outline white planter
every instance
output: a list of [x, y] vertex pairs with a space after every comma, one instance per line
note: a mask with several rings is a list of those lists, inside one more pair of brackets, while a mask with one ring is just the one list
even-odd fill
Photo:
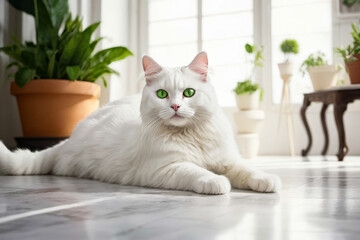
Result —
[[260, 105], [260, 91], [259, 89], [257, 90], [251, 94], [247, 93], [239, 95], [235, 95], [238, 108], [240, 110], [258, 109]]
[[283, 63], [279, 63], [278, 65], [281, 77], [282, 76], [291, 76], [293, 75], [295, 71], [295, 67], [294, 63], [290, 62], [285, 62]]
[[313, 85], [314, 91], [327, 89], [336, 85], [338, 71], [335, 65], [324, 65], [326, 66], [322, 66], [310, 67], [308, 71]]
[[234, 113], [235, 122], [237, 127], [237, 132], [241, 134], [244, 133], [259, 133], [264, 119], [265, 115], [264, 111], [260, 110], [243, 110], [245, 111], [241, 111]]
[[240, 134], [236, 136], [236, 137], [240, 153], [243, 158], [250, 159], [254, 158], [258, 155], [259, 147], [259, 139], [258, 134]]

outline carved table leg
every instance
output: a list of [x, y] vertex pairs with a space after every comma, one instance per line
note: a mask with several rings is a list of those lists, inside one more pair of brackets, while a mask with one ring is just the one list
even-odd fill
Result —
[[324, 103], [321, 110], [321, 121], [324, 134], [325, 140], [324, 146], [321, 154], [324, 155], [326, 155], [327, 151], [328, 151], [329, 139], [328, 131], [326, 122], [326, 118], [325, 114], [328, 107], [328, 104]]
[[343, 115], [347, 108], [347, 103], [343, 103], [337, 104], [335, 102], [334, 107], [334, 114], [337, 128], [339, 137], [339, 150], [337, 156], [339, 161], [343, 161], [344, 158], [348, 151], [348, 148], [346, 143], [344, 127], [343, 122]]
[[308, 137], [308, 145], [305, 150], [304, 148], [301, 153], [302, 156], [307, 156], [308, 153], [311, 147], [312, 143], [312, 137], [311, 133], [306, 117], [305, 112], [307, 108], [311, 103], [305, 96], [304, 98], [303, 105], [300, 112], [301, 113], [301, 117], [303, 122], [306, 129], [306, 130]]

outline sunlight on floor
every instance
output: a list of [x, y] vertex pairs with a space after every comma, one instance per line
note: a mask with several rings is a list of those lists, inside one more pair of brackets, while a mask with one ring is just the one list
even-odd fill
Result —
[[278, 175], [282, 178], [283, 186], [280, 194], [267, 194], [235, 189], [228, 195], [216, 196], [209, 196], [186, 192], [115, 185], [90, 180], [51, 176], [0, 176], [0, 239], [48, 239], [50, 235], [52, 239], [107, 239], [111, 238], [132, 239], [214, 239], [218, 240], [235, 239], [357, 239], [359, 233], [360, 215], [360, 157], [347, 157], [344, 162], [337, 162], [335, 158], [310, 157], [305, 159], [301, 158], [273, 157], [260, 157], [255, 160], [243, 160], [252, 165]]

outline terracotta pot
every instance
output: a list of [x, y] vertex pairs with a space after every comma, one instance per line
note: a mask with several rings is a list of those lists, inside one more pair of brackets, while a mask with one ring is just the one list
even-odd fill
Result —
[[351, 84], [360, 84], [360, 54], [352, 55], [358, 59], [358, 61], [350, 62], [349, 61], [346, 65], [348, 70], [348, 72], [350, 78]]
[[74, 128], [78, 122], [85, 118], [99, 106], [100, 86], [94, 83], [79, 81], [75, 81], [52, 79], [40, 79], [31, 81], [21, 88], [13, 81], [11, 85], [11, 94], [16, 96], [21, 119], [24, 137], [66, 137], [70, 136]]

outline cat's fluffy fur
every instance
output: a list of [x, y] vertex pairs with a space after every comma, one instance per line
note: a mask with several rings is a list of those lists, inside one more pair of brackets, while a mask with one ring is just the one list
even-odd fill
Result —
[[[4, 174], [18, 175], [39, 174], [50, 174], [94, 179], [106, 182], [169, 189], [187, 190], [207, 194], [225, 194], [229, 192], [232, 186], [236, 188], [249, 189], [262, 192], [275, 192], [279, 190], [281, 185], [280, 179], [276, 176], [264, 173], [244, 166], [241, 161], [230, 124], [217, 102], [214, 89], [210, 83], [207, 74], [207, 54], [203, 52], [198, 54], [189, 66], [180, 68], [168, 68], [162, 67], [149, 57], [145, 56], [143, 62], [147, 83], [143, 90], [142, 97], [138, 96], [129, 97], [110, 103], [91, 114], [88, 118], [79, 123], [69, 139], [53, 147], [43, 151], [33, 152], [26, 150], [17, 150], [11, 153], [0, 141], [0, 171]], [[188, 98], [183, 96], [183, 91], [187, 88], [192, 88], [196, 90], [195, 96]], [[168, 98], [160, 99], [155, 92], [160, 89], [168, 91]], [[174, 111], [173, 105], [180, 106], [178, 110]]]

